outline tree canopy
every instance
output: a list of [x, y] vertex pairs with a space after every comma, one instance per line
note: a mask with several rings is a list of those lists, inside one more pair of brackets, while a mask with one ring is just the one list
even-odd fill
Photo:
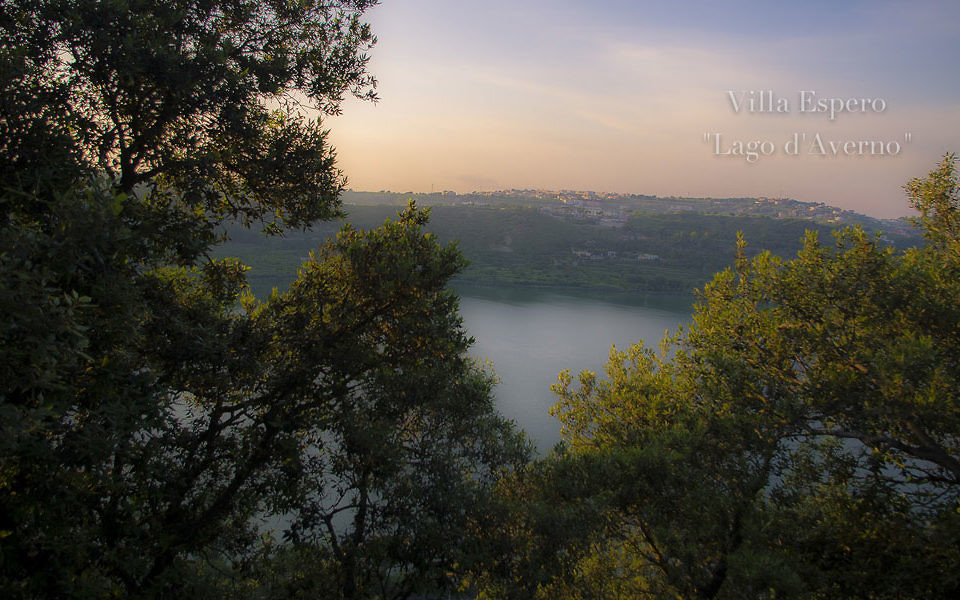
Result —
[[812, 233], [795, 259], [783, 260], [764, 252], [749, 260], [742, 249], [735, 268], [721, 273], [701, 291], [692, 322], [655, 351], [638, 344], [626, 352], [612, 351], [604, 379], [584, 371], [576, 381], [565, 371], [555, 387], [564, 442], [556, 452], [503, 485], [505, 526], [487, 536], [506, 550], [479, 574], [480, 587], [493, 597], [582, 598], [953, 598], [960, 588], [955, 565], [960, 564], [960, 336], [960, 240], [957, 236], [958, 189], [954, 157], [949, 154], [929, 176], [911, 181], [906, 188], [931, 244], [897, 254], [855, 228], [838, 235], [836, 248], [823, 247]]
[[111, 188], [169, 208], [174, 204], [183, 214], [266, 220], [276, 226], [301, 226], [336, 214], [343, 179], [318, 118], [309, 118], [302, 109], [312, 109], [317, 114], [336, 114], [346, 93], [374, 99], [375, 80], [366, 72], [367, 52], [376, 41], [361, 14], [375, 2], [368, 0], [247, 1], [83, 0], [11, 0], [0, 7], [3, 26], [2, 119], [5, 142], [2, 170], [5, 181], [18, 181], [29, 188], [38, 183], [37, 164], [46, 164], [45, 177], [90, 172], [109, 180]]
[[469, 343], [447, 283], [465, 264], [458, 251], [422, 231], [429, 214], [412, 205], [394, 220], [368, 232], [347, 228], [303, 265], [291, 289], [260, 302], [248, 293], [239, 261], [208, 258], [226, 220], [257, 224], [274, 233], [337, 215], [343, 181], [318, 115], [334, 114], [347, 93], [373, 99], [374, 81], [365, 68], [374, 37], [361, 17], [368, 1], [158, 1], [13, 0], [0, 4], [0, 208], [0, 371], [0, 589], [5, 597], [407, 597], [455, 590], [468, 547], [457, 544], [471, 519], [485, 504], [492, 480], [525, 460], [528, 446], [492, 406], [492, 373], [465, 356]]

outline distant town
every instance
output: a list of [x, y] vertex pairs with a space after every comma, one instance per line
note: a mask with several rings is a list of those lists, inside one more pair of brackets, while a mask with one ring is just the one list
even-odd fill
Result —
[[401, 204], [412, 198], [422, 205], [454, 205], [496, 208], [510, 206], [527, 206], [561, 219], [592, 222], [601, 226], [615, 228], [625, 226], [631, 214], [638, 212], [663, 214], [692, 213], [734, 216], [756, 216], [780, 219], [797, 219], [838, 226], [859, 224], [870, 230], [879, 230], [894, 234], [908, 234], [912, 227], [908, 219], [884, 220], [820, 203], [801, 202], [790, 198], [712, 198], [670, 197], [590, 191], [523, 189], [462, 193], [447, 191], [424, 193], [382, 191], [378, 192], [347, 191], [344, 195], [344, 202], [356, 204]]

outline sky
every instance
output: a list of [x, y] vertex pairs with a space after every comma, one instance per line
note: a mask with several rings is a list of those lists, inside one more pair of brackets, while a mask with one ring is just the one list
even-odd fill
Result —
[[[960, 1], [655, 2], [616, 0], [573, 1], [563, 0], [384, 0], [366, 14], [378, 39], [368, 68], [378, 80], [379, 102], [345, 101], [342, 115], [324, 121], [351, 189], [370, 191], [491, 191], [503, 189], [561, 189], [698, 197], [785, 197], [828, 204], [887, 219], [912, 214], [902, 185], [934, 168], [945, 152], [960, 150]], [[822, 104], [846, 109], [837, 113], [817, 110]]]

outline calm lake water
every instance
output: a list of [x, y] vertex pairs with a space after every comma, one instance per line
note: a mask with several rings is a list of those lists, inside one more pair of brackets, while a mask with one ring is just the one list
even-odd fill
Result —
[[476, 341], [470, 353], [476, 357], [490, 359], [501, 381], [496, 392], [500, 411], [526, 431], [542, 453], [559, 441], [559, 423], [547, 413], [556, 400], [550, 388], [562, 370], [569, 368], [574, 375], [585, 368], [602, 373], [612, 344], [622, 350], [641, 340], [648, 346], [656, 347], [667, 330], [675, 332], [678, 326], [688, 321], [692, 312], [692, 299], [622, 294], [610, 295], [572, 295], [518, 288], [490, 288], [458, 286], [464, 325]]

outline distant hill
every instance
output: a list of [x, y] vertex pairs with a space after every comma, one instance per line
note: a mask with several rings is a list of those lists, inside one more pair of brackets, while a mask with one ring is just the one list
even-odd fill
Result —
[[599, 210], [608, 212], [691, 213], [732, 216], [761, 216], [784, 219], [797, 219], [819, 223], [844, 225], [860, 225], [871, 231], [881, 230], [890, 234], [912, 236], [912, 227], [906, 219], [884, 220], [819, 203], [802, 202], [788, 198], [717, 198], [663, 197], [631, 194], [601, 193], [589, 191], [505, 190], [492, 192], [476, 192], [460, 194], [450, 191], [429, 193], [397, 192], [384, 191], [376, 192], [346, 191], [343, 196], [344, 203], [362, 205], [405, 205], [411, 197], [421, 206], [525, 206], [588, 216], [591, 211]]
[[[689, 199], [569, 192], [511, 190], [503, 192], [467, 194], [440, 193], [346, 192], [344, 198], [348, 221], [358, 228], [376, 227], [412, 200], [433, 210], [428, 229], [445, 242], [456, 241], [471, 263], [459, 280], [476, 284], [688, 294], [734, 262], [736, 233], [743, 230], [750, 255], [765, 250], [788, 258], [798, 251], [806, 230], [816, 230], [824, 243], [831, 243], [831, 232], [853, 223], [880, 234], [883, 241], [900, 249], [923, 243], [904, 221], [883, 221], [848, 211], [785, 199]], [[339, 229], [341, 222], [319, 223], [311, 231], [288, 233], [282, 238], [269, 238], [235, 226], [228, 231], [231, 239], [217, 254], [237, 256], [252, 268], [248, 278], [257, 295], [267, 294], [272, 286], [284, 287], [295, 277], [298, 266], [311, 251]]]

